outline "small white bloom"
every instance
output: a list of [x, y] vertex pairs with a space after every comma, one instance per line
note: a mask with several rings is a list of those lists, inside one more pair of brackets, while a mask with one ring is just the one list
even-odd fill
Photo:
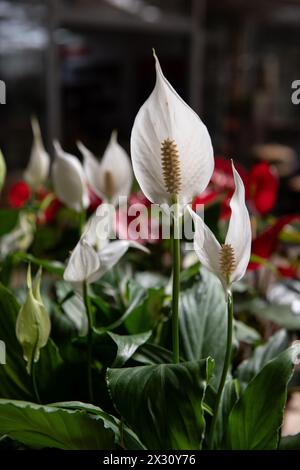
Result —
[[179, 203], [184, 205], [190, 202], [196, 194], [201, 193], [207, 186], [213, 173], [214, 165], [213, 150], [210, 137], [206, 127], [196, 113], [182, 100], [164, 76], [158, 60], [155, 55], [156, 71], [156, 83], [153, 92], [140, 109], [134, 123], [131, 136], [131, 154], [134, 173], [144, 194], [154, 203], [161, 204], [165, 203], [170, 204], [176, 195]]
[[24, 173], [24, 179], [34, 188], [40, 185], [46, 181], [49, 174], [50, 158], [44, 147], [41, 135], [39, 124], [36, 118], [32, 118], [31, 124], [34, 138], [29, 163]]
[[98, 251], [94, 246], [94, 241], [96, 240], [92, 232], [95, 230], [95, 224], [92, 219], [79, 242], [73, 251], [67, 265], [64, 275], [65, 280], [74, 284], [77, 286], [84, 282], [91, 283], [95, 282], [99, 279], [116, 264], [127, 251], [131, 247], [139, 249], [147, 253], [150, 251], [138, 243], [127, 240], [117, 240], [110, 242], [107, 239], [103, 247]]
[[132, 169], [130, 159], [125, 150], [118, 144], [116, 131], [113, 131], [108, 145], [100, 163], [96, 158], [81, 142], [76, 143], [84, 158], [84, 168], [88, 183], [96, 194], [103, 200], [107, 200], [116, 205], [120, 196], [127, 196], [129, 195], [133, 179]]
[[63, 151], [59, 143], [55, 140], [54, 144], [56, 155], [52, 170], [52, 175], [54, 190], [57, 196], [66, 206], [79, 212], [83, 209], [88, 207], [89, 203], [89, 199], [88, 190], [84, 173], [83, 168], [79, 160], [74, 156]]
[[227, 233], [224, 245], [221, 246], [212, 232], [205, 224], [202, 218], [200, 217], [189, 207], [190, 213], [195, 223], [194, 248], [199, 259], [202, 264], [219, 278], [225, 290], [229, 288], [233, 282], [240, 280], [245, 274], [249, 262], [251, 251], [251, 227], [249, 214], [245, 202], [245, 189], [241, 179], [232, 162], [232, 167], [235, 185], [235, 191], [230, 202], [231, 212], [231, 216]]

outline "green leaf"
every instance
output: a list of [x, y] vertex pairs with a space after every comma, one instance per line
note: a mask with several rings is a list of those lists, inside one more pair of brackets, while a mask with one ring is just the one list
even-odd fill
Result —
[[0, 212], [0, 221], [1, 219], [0, 228], [0, 237], [1, 237], [11, 232], [16, 226], [18, 222], [19, 218], [19, 213], [17, 210], [11, 209], [1, 209]]
[[218, 386], [222, 370], [226, 347], [227, 313], [224, 292], [219, 281], [214, 275], [203, 269], [201, 269], [202, 280], [189, 289], [182, 293], [180, 299], [180, 330], [181, 342], [180, 346], [183, 357], [190, 361], [195, 361], [205, 357], [211, 356], [215, 361], [214, 376], [212, 382], [214, 386]]
[[81, 410], [70, 410], [56, 406], [42, 406], [27, 402], [6, 400], [0, 400], [0, 435], [6, 435], [13, 439], [17, 440], [33, 448], [55, 448], [69, 450], [106, 450], [115, 448], [115, 430], [110, 420], [106, 419], [106, 413], [94, 415]]
[[281, 438], [279, 448], [281, 450], [300, 450], [300, 433], [293, 435], [285, 436]]
[[243, 342], [247, 344], [254, 344], [258, 342], [261, 338], [260, 334], [253, 328], [240, 321], [236, 320], [234, 320], [233, 326], [234, 328], [235, 336], [238, 341], [239, 342]]
[[173, 363], [173, 356], [172, 352], [158, 345], [150, 343], [147, 343], [140, 347], [133, 356], [134, 360], [143, 364], [151, 365], [169, 363]]
[[151, 337], [152, 331], [147, 331], [149, 332], [133, 335], [120, 335], [109, 332], [108, 333], [117, 346], [117, 354], [112, 367], [122, 367], [132, 356], [137, 350], [140, 346], [147, 342], [150, 337]]
[[249, 301], [241, 302], [239, 306], [239, 310], [243, 309], [243, 310], [267, 320], [271, 321], [284, 328], [288, 330], [300, 330], [300, 316], [293, 313], [292, 309], [287, 305], [282, 305], [271, 303], [259, 298], [256, 298]]
[[132, 310], [131, 314], [127, 317], [125, 321], [125, 325], [130, 334], [136, 334], [149, 331], [149, 330], [154, 328], [157, 323], [160, 319], [165, 296], [164, 287], [160, 288], [152, 288], [148, 289], [145, 296], [141, 302]]
[[205, 427], [202, 404], [207, 384], [211, 376], [213, 365], [213, 360], [209, 358], [201, 361], [176, 364], [166, 364], [118, 369], [107, 369], [107, 382], [111, 396], [117, 410], [145, 445], [149, 450], [161, 449], [165, 450], [188, 449], [200, 449], [203, 438]]
[[15, 332], [15, 325], [20, 306], [12, 293], [6, 288], [0, 284], [0, 339], [6, 344], [6, 364], [0, 366], [0, 397], [4, 398], [21, 399], [32, 399], [32, 387], [30, 378], [26, 370], [26, 364], [23, 358], [23, 354], [22, 349], [17, 340]]
[[224, 447], [224, 440], [228, 424], [229, 415], [233, 407], [239, 398], [240, 389], [239, 388], [239, 382], [235, 379], [233, 380], [229, 379], [225, 384], [220, 404], [219, 412], [217, 420], [215, 433], [214, 440], [213, 444], [215, 449], [220, 449]]
[[229, 417], [229, 423], [227, 435], [227, 445], [229, 449], [238, 450], [259, 450], [276, 449], [279, 441], [279, 431], [282, 424], [284, 407], [286, 402], [287, 390], [287, 385], [291, 377], [297, 357], [300, 351], [300, 342], [295, 342], [293, 346], [268, 363], [254, 378], [249, 384], [232, 410]]
[[82, 410], [95, 415], [102, 417], [106, 421], [107, 427], [110, 427], [113, 431], [115, 435], [116, 441], [118, 444], [128, 450], [141, 450], [145, 449], [145, 448], [131, 429], [115, 417], [105, 412], [100, 408], [96, 406], [90, 404], [79, 402], [62, 402], [60, 403], [55, 403], [51, 405], [56, 407], [61, 408], [72, 410]]
[[289, 343], [289, 338], [287, 332], [284, 330], [280, 330], [269, 339], [267, 343], [256, 348], [253, 354], [249, 359], [242, 362], [239, 366], [237, 370], [237, 376], [240, 381], [247, 383], [260, 372], [260, 371], [268, 362], [276, 357], [288, 347]]

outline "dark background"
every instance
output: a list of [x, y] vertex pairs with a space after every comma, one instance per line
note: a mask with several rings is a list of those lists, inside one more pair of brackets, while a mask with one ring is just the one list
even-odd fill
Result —
[[155, 78], [154, 63], [151, 48], [155, 48], [165, 74], [176, 90], [199, 114], [209, 128], [216, 154], [235, 158], [247, 165], [251, 164], [253, 146], [261, 143], [274, 142], [290, 145], [298, 153], [300, 146], [300, 107], [291, 103], [291, 82], [300, 78], [300, 1], [284, 0], [255, 0], [250, 2], [239, 0], [82, 0], [16, 1], [0, 0], [0, 79], [7, 83], [7, 104], [0, 106], [0, 146], [11, 170], [23, 169], [28, 161], [32, 139], [29, 116], [36, 114], [40, 121], [47, 148], [52, 153], [51, 143], [54, 137], [60, 138], [66, 150], [77, 153], [75, 142], [79, 138], [98, 155], [103, 151], [113, 128], [118, 128], [121, 143], [128, 149], [131, 129], [136, 112], [153, 89]]

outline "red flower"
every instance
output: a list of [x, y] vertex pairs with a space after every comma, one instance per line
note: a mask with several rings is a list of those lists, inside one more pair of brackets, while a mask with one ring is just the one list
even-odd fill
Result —
[[247, 199], [250, 199], [252, 205], [252, 209], [259, 214], [264, 215], [270, 212], [273, 208], [276, 202], [278, 190], [278, 178], [268, 163], [263, 162], [255, 165], [249, 172], [247, 186]]
[[284, 277], [289, 278], [297, 278], [297, 270], [293, 267], [289, 265], [290, 266], [278, 266], [277, 269], [280, 274]]
[[[273, 252], [276, 250], [280, 233], [284, 227], [292, 221], [299, 217], [295, 215], [281, 217], [278, 221], [269, 228], [259, 235], [252, 243], [252, 254], [264, 259], [269, 259]], [[260, 264], [255, 262], [250, 262], [248, 266], [248, 270], [254, 270], [260, 267]]]
[[207, 187], [203, 192], [194, 199], [192, 206], [193, 210], [196, 210], [196, 206], [199, 205], [211, 204], [219, 200], [220, 200], [221, 194], [217, 191], [216, 191], [209, 187]]
[[21, 181], [16, 183], [10, 188], [8, 196], [8, 200], [9, 204], [12, 208], [19, 209], [23, 207], [27, 203], [31, 196], [31, 193], [30, 188], [25, 181]]
[[35, 194], [38, 201], [42, 203], [47, 197], [52, 195], [54, 197], [53, 198], [42, 214], [38, 214], [37, 224], [51, 223], [54, 219], [59, 210], [63, 205], [52, 193], [41, 187], [37, 189]]

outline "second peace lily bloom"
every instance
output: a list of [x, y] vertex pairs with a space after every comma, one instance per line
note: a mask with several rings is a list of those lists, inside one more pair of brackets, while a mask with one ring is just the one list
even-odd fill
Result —
[[226, 293], [230, 288], [232, 283], [238, 281], [244, 276], [249, 262], [251, 251], [251, 226], [249, 214], [245, 202], [245, 188], [242, 180], [232, 162], [232, 168], [235, 186], [235, 190], [230, 202], [231, 214], [229, 225], [224, 245], [220, 244], [213, 233], [205, 223], [201, 217], [189, 207], [189, 210], [195, 224], [194, 249], [201, 263], [218, 277]]

